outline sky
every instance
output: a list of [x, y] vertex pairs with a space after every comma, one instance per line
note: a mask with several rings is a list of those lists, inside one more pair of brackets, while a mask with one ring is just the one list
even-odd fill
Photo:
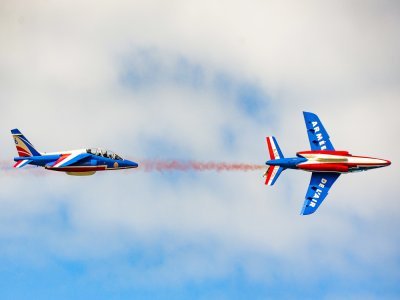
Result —
[[[0, 3], [0, 284], [1, 299], [398, 299], [400, 295], [400, 212], [398, 175], [400, 70], [400, 6], [398, 1], [177, 1], [35, 1], [5, 0]], [[309, 149], [302, 111], [311, 111], [318, 114], [330, 135], [334, 147], [351, 153], [392, 160], [392, 166], [368, 172], [341, 176], [315, 215], [299, 216], [310, 177], [306, 172], [285, 171], [273, 187], [264, 186], [263, 171], [235, 172], [146, 172], [140, 169], [141, 160], [166, 159], [262, 164], [269, 159], [264, 137], [274, 134], [286, 156]], [[102, 172], [86, 177], [77, 177], [26, 168], [12, 171], [13, 159], [17, 154], [9, 132], [18, 127], [39, 150], [48, 152], [89, 147], [104, 147], [140, 164], [137, 170]]]

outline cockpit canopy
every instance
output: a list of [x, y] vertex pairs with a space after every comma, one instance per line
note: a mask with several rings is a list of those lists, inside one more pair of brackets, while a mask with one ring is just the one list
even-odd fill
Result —
[[106, 150], [98, 148], [90, 148], [86, 150], [88, 152], [86, 153], [92, 154], [98, 156], [99, 156], [116, 160], [122, 160], [124, 159], [115, 153], [109, 150]]

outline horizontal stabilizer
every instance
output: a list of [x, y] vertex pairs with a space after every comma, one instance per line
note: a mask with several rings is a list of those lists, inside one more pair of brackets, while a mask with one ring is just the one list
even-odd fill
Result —
[[270, 166], [268, 170], [265, 175], [266, 177], [266, 179], [265, 184], [271, 186], [273, 185], [278, 178], [281, 173], [281, 172], [285, 169], [279, 166]]
[[14, 166], [14, 168], [21, 168], [30, 163], [31, 162], [33, 161], [28, 159], [27, 159], [25, 160], [20, 160], [17, 162], [16, 163]]
[[266, 138], [268, 149], [270, 155], [270, 159], [272, 160], [284, 158], [283, 154], [275, 138], [276, 137], [270, 136]]

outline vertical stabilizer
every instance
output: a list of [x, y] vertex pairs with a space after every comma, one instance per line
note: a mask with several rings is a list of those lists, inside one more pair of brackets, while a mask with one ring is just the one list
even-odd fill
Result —
[[39, 156], [41, 155], [34, 147], [24, 135], [17, 129], [12, 129], [14, 130], [11, 130], [18, 154], [21, 157]]

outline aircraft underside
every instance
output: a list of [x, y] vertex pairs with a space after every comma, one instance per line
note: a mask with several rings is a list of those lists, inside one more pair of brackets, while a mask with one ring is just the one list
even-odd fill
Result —
[[[296, 168], [306, 171], [315, 172], [325, 172], [346, 173], [364, 171], [370, 169], [378, 168], [383, 167], [391, 163], [389, 161], [380, 159], [360, 156], [354, 156], [344, 151], [306, 151], [304, 152], [300, 152], [296, 155], [303, 157], [307, 159], [307, 161], [301, 163], [296, 166]], [[347, 153], [344, 155], [338, 155], [335, 153]]]
[[89, 176], [94, 174], [99, 171], [107, 171], [125, 169], [129, 169], [125, 167], [112, 168], [105, 165], [101, 165], [99, 166], [72, 166], [66, 167], [50, 168], [46, 167], [47, 170], [62, 172], [64, 172], [69, 175], [76, 176]]
[[311, 172], [312, 174], [301, 212], [302, 215], [308, 215], [315, 212], [328, 194], [329, 190], [342, 173], [347, 173], [358, 172], [387, 166], [392, 163], [387, 160], [376, 158], [360, 156], [354, 156], [346, 151], [337, 151], [333, 146], [329, 136], [318, 116], [312, 113], [304, 112], [304, 118], [310, 145], [311, 151], [306, 151], [298, 152], [296, 157], [289, 158], [285, 158], [275, 138], [271, 136], [267, 138], [267, 145], [270, 156], [270, 160], [265, 163], [270, 166], [265, 174], [266, 179], [265, 185], [273, 185], [284, 170], [289, 169], [296, 169]]

